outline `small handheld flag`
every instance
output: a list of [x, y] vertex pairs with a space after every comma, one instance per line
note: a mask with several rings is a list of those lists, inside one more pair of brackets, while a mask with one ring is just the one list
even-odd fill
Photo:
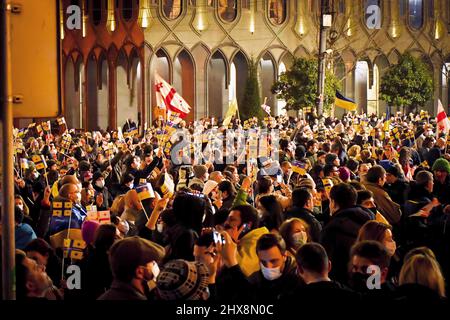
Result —
[[62, 217], [62, 216], [66, 217], [70, 217], [72, 213], [72, 206], [73, 206], [71, 201], [56, 201], [52, 202], [52, 209], [51, 207], [52, 216], [58, 217]]
[[67, 258], [75, 260], [81, 260], [83, 257], [83, 252], [86, 247], [87, 246], [85, 241], [76, 239], [64, 239], [64, 258]]

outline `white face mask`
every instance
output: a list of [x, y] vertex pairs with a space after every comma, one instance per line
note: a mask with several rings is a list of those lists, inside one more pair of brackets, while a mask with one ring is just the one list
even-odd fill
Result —
[[158, 223], [157, 226], [157, 231], [160, 233], [162, 233], [164, 228], [164, 224], [162, 223]]
[[134, 188], [134, 184], [132, 182], [129, 186], [130, 189], [133, 189]]
[[307, 233], [304, 231], [299, 231], [301, 232], [297, 232], [293, 234], [292, 233], [292, 237], [293, 243], [296, 248], [298, 248], [307, 242]]
[[40, 173], [36, 171], [34, 172], [33, 173], [33, 177], [35, 180], [39, 178], [40, 174]]
[[98, 188], [103, 188], [104, 186], [104, 181], [100, 179], [95, 182], [95, 183]]
[[160, 273], [160, 270], [158, 264], [155, 262], [153, 262], [152, 271], [153, 276], [153, 280], [157, 281], [156, 280], [156, 279]]
[[282, 273], [281, 272], [281, 267], [271, 268], [267, 268], [261, 263], [260, 262], [261, 271], [265, 279], [269, 280], [270, 281], [275, 280], [281, 277]]
[[129, 231], [130, 228], [128, 222], [126, 220], [122, 220], [119, 224], [118, 227], [119, 231], [125, 235], [127, 235]]

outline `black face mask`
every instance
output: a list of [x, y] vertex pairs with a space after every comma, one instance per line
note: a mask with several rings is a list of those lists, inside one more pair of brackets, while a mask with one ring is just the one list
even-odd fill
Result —
[[371, 207], [373, 208], [368, 208], [368, 210], [370, 210], [375, 216], [377, 212], [377, 207]]
[[368, 290], [367, 281], [370, 275], [358, 272], [352, 272], [351, 274], [350, 281], [349, 283], [352, 289], [358, 292], [364, 292]]

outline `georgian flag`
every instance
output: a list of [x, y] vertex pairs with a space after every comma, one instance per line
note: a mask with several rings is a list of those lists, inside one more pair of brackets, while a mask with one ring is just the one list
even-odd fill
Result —
[[156, 96], [157, 104], [159, 108], [168, 110], [179, 114], [182, 119], [189, 113], [191, 108], [187, 102], [177, 93], [175, 89], [164, 80], [159, 74], [155, 73], [155, 82]]
[[440, 100], [438, 98], [438, 107], [436, 120], [437, 124], [437, 137], [439, 136], [442, 131], [444, 134], [448, 134], [448, 133], [450, 129], [450, 121], [447, 116], [442, 104]]
[[270, 106], [266, 105], [267, 99], [267, 97], [265, 97], [264, 102], [261, 106], [261, 107], [270, 117], [271, 113], [270, 115], [271, 110]]

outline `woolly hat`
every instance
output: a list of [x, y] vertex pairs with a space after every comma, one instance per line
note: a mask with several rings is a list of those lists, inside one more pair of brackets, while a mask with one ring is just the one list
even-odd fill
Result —
[[98, 221], [92, 220], [87, 220], [83, 222], [81, 231], [83, 240], [88, 244], [92, 244], [94, 240], [96, 230], [97, 230], [100, 225]]
[[207, 300], [209, 279], [208, 281], [209, 274], [207, 268], [204, 264], [197, 262], [191, 262], [183, 260], [173, 260], [165, 264], [160, 273], [157, 279], [157, 294], [160, 299], [165, 300]]
[[202, 193], [206, 195], [208, 195], [218, 184], [217, 182], [212, 180], [208, 180], [204, 185]]
[[348, 168], [344, 167], [340, 167], [339, 170], [339, 178], [343, 181], [347, 181], [350, 177], [350, 170]]
[[447, 160], [443, 158], [438, 158], [434, 163], [432, 167], [432, 171], [445, 171], [450, 174], [450, 164]]

